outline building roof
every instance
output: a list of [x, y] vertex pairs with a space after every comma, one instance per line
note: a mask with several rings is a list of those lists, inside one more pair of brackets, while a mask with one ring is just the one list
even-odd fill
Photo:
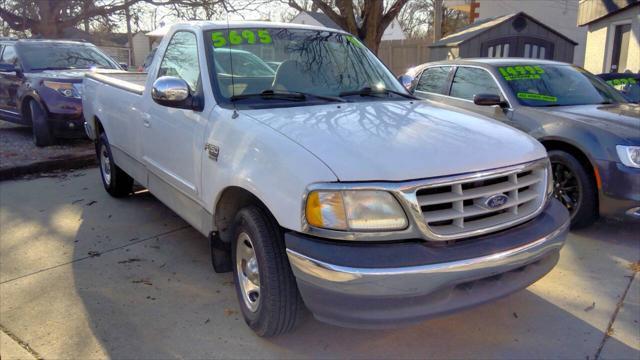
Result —
[[429, 46], [430, 47], [455, 47], [462, 43], [474, 38], [484, 32], [509, 20], [518, 16], [523, 16], [554, 33], [575, 45], [578, 43], [527, 14], [523, 12], [518, 12], [484, 19], [473, 23], [464, 27], [457, 32], [444, 37]]
[[577, 22], [578, 26], [583, 26], [614, 14], [631, 6], [640, 4], [640, 0], [584, 0], [579, 2], [578, 15], [578, 20]]
[[300, 13], [305, 13], [310, 16], [324, 26], [329, 28], [338, 29], [342, 29], [337, 23], [333, 21], [330, 17], [323, 13], [319, 12], [316, 12], [304, 11]]

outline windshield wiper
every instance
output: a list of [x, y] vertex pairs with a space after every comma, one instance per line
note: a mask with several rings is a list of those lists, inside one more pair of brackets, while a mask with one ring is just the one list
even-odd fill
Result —
[[419, 100], [415, 96], [402, 92], [389, 89], [377, 89], [375, 90], [370, 87], [365, 87], [361, 89], [354, 91], [344, 91], [339, 94], [340, 97], [357, 95], [364, 96], [372, 96], [393, 94], [397, 95], [414, 100]]
[[293, 101], [305, 101], [308, 97], [312, 97], [324, 100], [338, 102], [346, 102], [346, 100], [339, 97], [321, 95], [303, 92], [285, 91], [264, 90], [260, 93], [243, 94], [239, 95], [235, 95], [230, 98], [231, 101], [235, 101], [250, 98], [261, 97], [259, 98], [266, 99], [286, 100]]

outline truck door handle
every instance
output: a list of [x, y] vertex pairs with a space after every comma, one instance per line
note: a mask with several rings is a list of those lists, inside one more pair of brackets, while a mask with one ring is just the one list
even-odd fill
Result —
[[143, 126], [148, 128], [150, 127], [150, 123], [148, 119], [144, 119], [143, 122]]

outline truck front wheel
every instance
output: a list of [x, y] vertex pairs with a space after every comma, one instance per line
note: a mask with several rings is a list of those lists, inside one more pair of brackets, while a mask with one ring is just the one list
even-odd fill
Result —
[[235, 235], [232, 247], [233, 272], [236, 290], [243, 316], [247, 324], [260, 336], [268, 337], [278, 335], [292, 330], [301, 316], [303, 304], [296, 285], [295, 279], [286, 256], [282, 232], [275, 222], [261, 209], [255, 206], [250, 206], [239, 210], [235, 220]]
[[112, 197], [123, 197], [128, 195], [132, 192], [133, 186], [133, 179], [125, 172], [116, 165], [113, 159], [111, 149], [105, 133], [102, 133], [99, 138], [96, 144], [96, 150], [100, 168], [101, 178], [105, 189]]

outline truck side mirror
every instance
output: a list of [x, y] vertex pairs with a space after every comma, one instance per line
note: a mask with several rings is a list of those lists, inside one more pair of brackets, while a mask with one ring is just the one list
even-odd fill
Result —
[[181, 78], [169, 76], [163, 76], [155, 80], [152, 87], [151, 94], [153, 100], [158, 104], [170, 107], [185, 108], [189, 109], [192, 108], [190, 92], [188, 84]]
[[123, 69], [127, 71], [129, 70], [129, 65], [127, 63], [121, 62], [123, 63], [119, 63], [119, 66]]
[[506, 107], [506, 102], [502, 101], [502, 100], [499, 95], [491, 94], [478, 94], [474, 95], [473, 100], [474, 104], [481, 106], [492, 106], [497, 105], [503, 108]]
[[414, 79], [412, 76], [408, 75], [405, 74], [398, 77], [398, 81], [410, 92], [414, 92], [413, 91], [412, 87]]

